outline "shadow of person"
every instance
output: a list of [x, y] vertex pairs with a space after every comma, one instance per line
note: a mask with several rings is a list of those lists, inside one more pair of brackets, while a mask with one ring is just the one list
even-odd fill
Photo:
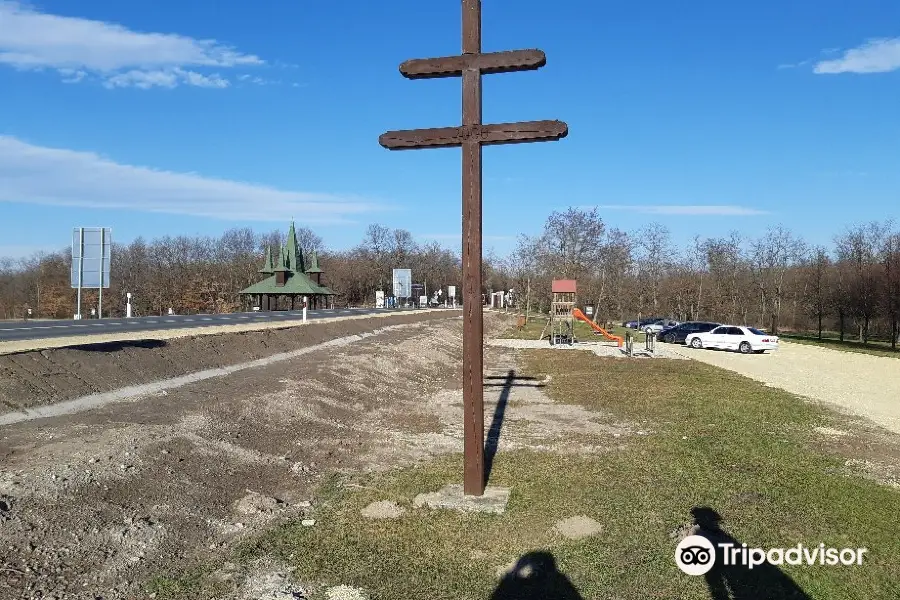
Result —
[[491, 596], [489, 600], [583, 600], [581, 595], [567, 577], [557, 569], [555, 558], [548, 552], [541, 551], [524, 554], [517, 562], [514, 568], [504, 576]]
[[716, 554], [714, 567], [704, 575], [712, 600], [810, 600], [809, 596], [787, 575], [776, 566], [766, 562], [751, 569], [743, 564], [735, 564], [733, 560], [725, 565], [725, 553], [729, 549], [719, 547], [719, 544], [729, 544], [738, 549], [742, 548], [742, 543], [721, 528], [721, 516], [710, 507], [696, 507], [690, 510], [699, 529], [696, 534], [707, 538], [714, 544]]

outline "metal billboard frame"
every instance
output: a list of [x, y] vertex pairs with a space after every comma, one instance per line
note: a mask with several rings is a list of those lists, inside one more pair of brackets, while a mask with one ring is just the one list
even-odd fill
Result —
[[[102, 318], [102, 300], [103, 288], [110, 288], [111, 245], [112, 241], [111, 228], [103, 227], [78, 227], [73, 229], [72, 246], [72, 261], [70, 275], [70, 287], [77, 289], [77, 308], [76, 319], [81, 319], [81, 298], [83, 289], [99, 289], [98, 308], [98, 318]], [[98, 267], [85, 269], [85, 262], [91, 267], [99, 262]]]
[[411, 269], [393, 269], [393, 291], [395, 298], [412, 298], [412, 284]]

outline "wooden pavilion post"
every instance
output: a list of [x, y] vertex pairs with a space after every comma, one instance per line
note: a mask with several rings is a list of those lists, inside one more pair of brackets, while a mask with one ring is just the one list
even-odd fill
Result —
[[462, 227], [463, 371], [464, 429], [464, 494], [482, 496], [486, 485], [484, 467], [483, 361], [482, 264], [482, 146], [487, 145], [559, 140], [567, 135], [569, 127], [562, 121], [541, 121], [482, 125], [482, 74], [498, 73], [538, 69], [546, 64], [544, 52], [536, 49], [487, 53], [481, 53], [481, 0], [462, 0], [462, 55], [448, 57], [408, 60], [400, 66], [401, 74], [410, 79], [460, 76], [462, 80], [462, 127], [391, 131], [380, 136], [379, 143], [390, 150], [413, 149], [433, 147], [462, 147]]

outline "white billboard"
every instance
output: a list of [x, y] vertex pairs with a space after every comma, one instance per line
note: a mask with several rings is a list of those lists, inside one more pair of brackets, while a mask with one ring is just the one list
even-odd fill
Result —
[[410, 298], [412, 295], [412, 284], [411, 269], [393, 269], [393, 295], [398, 298]]

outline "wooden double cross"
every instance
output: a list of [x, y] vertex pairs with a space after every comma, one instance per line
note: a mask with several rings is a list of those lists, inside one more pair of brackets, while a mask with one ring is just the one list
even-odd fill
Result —
[[482, 273], [482, 146], [489, 145], [559, 140], [568, 134], [567, 124], [560, 121], [539, 121], [482, 125], [482, 75], [539, 69], [547, 63], [544, 51], [535, 49], [485, 53], [481, 53], [481, 0], [462, 0], [462, 54], [457, 56], [408, 60], [400, 65], [401, 74], [410, 79], [461, 77], [463, 94], [462, 127], [454, 127], [392, 131], [380, 135], [379, 143], [390, 150], [417, 149], [439, 147], [462, 147], [462, 227], [463, 375], [464, 425], [464, 494], [482, 496], [485, 487], [484, 462]]

